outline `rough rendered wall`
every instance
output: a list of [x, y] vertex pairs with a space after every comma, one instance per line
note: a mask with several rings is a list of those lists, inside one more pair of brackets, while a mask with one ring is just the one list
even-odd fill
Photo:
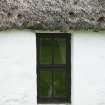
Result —
[[37, 99], [36, 79], [36, 45], [35, 34], [31, 32], [26, 31], [22, 31], [18, 32], [19, 31], [15, 31], [13, 32], [0, 32], [0, 105], [37, 105]]
[[1, 30], [9, 28], [28, 28], [40, 30], [56, 30], [67, 31], [71, 29], [94, 29], [96, 30], [105, 29], [105, 1], [103, 0], [0, 0], [0, 28]]
[[[95, 33], [91, 32], [89, 33], [83, 32], [81, 33], [77, 32], [79, 33], [74, 32], [73, 34], [72, 32], [71, 47], [71, 54], [72, 52], [71, 61], [71, 70], [72, 74], [71, 83], [72, 83], [71, 88], [72, 95], [71, 96], [71, 101], [72, 101], [71, 105], [105, 105], [105, 33], [103, 32]], [[70, 105], [68, 104], [63, 104], [66, 105]], [[49, 104], [47, 105], [51, 105], [53, 104]], [[56, 105], [58, 104], [54, 104], [52, 105]], [[45, 103], [44, 105], [46, 105]]]
[[72, 40], [72, 76], [72, 105], [105, 105], [105, 33], [89, 33], [83, 32], [85, 33], [73, 33]]

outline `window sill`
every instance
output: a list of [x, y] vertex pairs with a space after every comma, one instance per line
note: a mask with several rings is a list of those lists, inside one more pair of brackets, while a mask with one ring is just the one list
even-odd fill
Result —
[[67, 103], [66, 103], [64, 104], [36, 104], [39, 105], [72, 105]]

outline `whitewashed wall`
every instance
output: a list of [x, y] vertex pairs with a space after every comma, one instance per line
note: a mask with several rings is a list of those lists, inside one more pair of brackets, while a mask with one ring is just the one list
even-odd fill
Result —
[[72, 41], [72, 105], [105, 105], [105, 33], [88, 33], [84, 32], [82, 33], [74, 33], [72, 37], [73, 38]]
[[[6, 32], [0, 32], [0, 105], [36, 105], [36, 98], [37, 94], [36, 87], [36, 41], [35, 34], [31, 32], [27, 31], [8, 31]], [[105, 33], [90, 33], [82, 32], [80, 33], [73, 33], [72, 36], [72, 50], [72, 97], [72, 105], [105, 105]]]
[[35, 52], [36, 47], [35, 38], [35, 34], [31, 32], [25, 31], [12, 31], [10, 32], [0, 32], [0, 105], [36, 105], [36, 89], [36, 60], [35, 62], [36, 56], [36, 50]]

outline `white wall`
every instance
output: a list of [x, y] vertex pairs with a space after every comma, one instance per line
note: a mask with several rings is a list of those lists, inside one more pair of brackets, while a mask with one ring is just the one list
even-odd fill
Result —
[[73, 38], [72, 41], [72, 105], [105, 105], [105, 33], [90, 33], [82, 32], [80, 33], [74, 33], [72, 37]]
[[8, 31], [6, 32], [0, 32], [0, 105], [36, 105], [36, 50], [36, 43], [35, 34], [31, 32], [25, 31], [14, 31], [8, 32]]
[[[31, 32], [27, 31], [15, 31], [7, 32], [9, 31], [5, 32], [0, 32], [0, 105], [36, 105], [36, 95], [37, 97], [36, 90], [36, 41], [35, 34]], [[90, 33], [83, 32], [79, 33], [73, 33], [72, 38], [72, 68], [72, 105], [105, 105], [105, 33]]]

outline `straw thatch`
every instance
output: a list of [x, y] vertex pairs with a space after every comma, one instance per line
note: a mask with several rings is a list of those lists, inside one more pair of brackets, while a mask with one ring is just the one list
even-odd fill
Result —
[[67, 31], [71, 29], [77, 30], [86, 29], [96, 29], [98, 30], [105, 29], [105, 0], [1, 0], [0, 3], [0, 28], [1, 30], [9, 28], [20, 28], [18, 29], [28, 28], [36, 30], [54, 30]]

